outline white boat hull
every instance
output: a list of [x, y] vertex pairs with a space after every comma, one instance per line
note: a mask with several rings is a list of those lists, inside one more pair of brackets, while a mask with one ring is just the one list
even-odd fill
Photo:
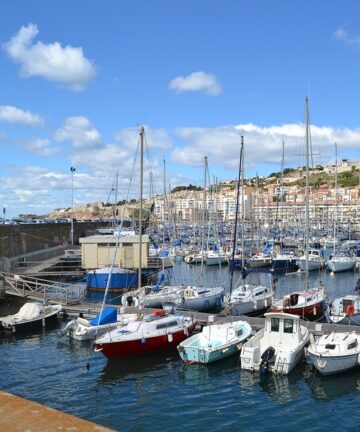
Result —
[[321, 374], [326, 375], [344, 372], [353, 369], [359, 365], [359, 356], [357, 353], [352, 355], [344, 356], [325, 356], [317, 355], [308, 351], [308, 355], [311, 361], [314, 366]]

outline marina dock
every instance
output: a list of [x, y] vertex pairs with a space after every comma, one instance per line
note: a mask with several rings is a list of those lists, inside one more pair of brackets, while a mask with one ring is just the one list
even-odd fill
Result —
[[56, 431], [73, 432], [111, 432], [113, 430], [63, 412], [58, 411], [40, 404], [30, 401], [6, 392], [0, 391], [0, 430], [4, 431], [19, 432], [52, 432]]

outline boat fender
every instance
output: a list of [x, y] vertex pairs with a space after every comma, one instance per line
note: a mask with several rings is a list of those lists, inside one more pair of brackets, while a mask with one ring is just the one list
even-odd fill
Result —
[[350, 316], [353, 316], [355, 311], [354, 307], [355, 306], [351, 304], [347, 306], [346, 310], [346, 314]]
[[168, 335], [168, 342], [171, 343], [173, 342], [173, 335], [174, 334], [170, 333]]
[[209, 301], [210, 300], [206, 299], [204, 305], [204, 306], [206, 310], [209, 309], [209, 305], [210, 307], [209, 302]]
[[188, 327], [184, 327], [184, 334], [187, 336], [189, 336], [189, 332]]
[[313, 310], [313, 315], [316, 316], [316, 307], [314, 307]]
[[141, 344], [145, 344], [146, 343], [146, 339], [147, 338], [143, 337], [141, 339]]
[[133, 300], [133, 307], [138, 307], [139, 305], [139, 301], [137, 297], [134, 297]]

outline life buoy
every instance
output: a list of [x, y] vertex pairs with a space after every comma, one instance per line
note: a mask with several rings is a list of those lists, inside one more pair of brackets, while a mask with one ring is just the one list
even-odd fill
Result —
[[353, 316], [355, 311], [354, 307], [355, 306], [351, 304], [347, 306], [346, 310], [346, 314], [350, 316]]

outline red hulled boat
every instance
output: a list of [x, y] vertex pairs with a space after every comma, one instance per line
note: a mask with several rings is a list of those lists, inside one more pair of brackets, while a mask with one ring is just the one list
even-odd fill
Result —
[[124, 356], [133, 356], [156, 352], [163, 349], [171, 347], [175, 347], [192, 333], [197, 322], [191, 317], [180, 315], [166, 314], [165, 311], [156, 311], [151, 315], [149, 315], [138, 321], [131, 322], [120, 328], [112, 330], [99, 338], [95, 342], [95, 351], [100, 351], [108, 358]]
[[323, 316], [326, 309], [325, 290], [321, 287], [319, 288], [315, 288], [304, 291], [294, 292], [283, 297], [283, 299], [276, 301], [271, 308], [271, 312], [283, 312], [300, 316], [310, 320], [315, 320]]

